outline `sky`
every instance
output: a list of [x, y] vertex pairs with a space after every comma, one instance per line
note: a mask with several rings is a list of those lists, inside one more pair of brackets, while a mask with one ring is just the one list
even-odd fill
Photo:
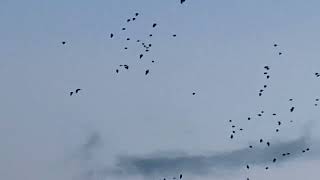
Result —
[[[254, 0], [187, 0], [182, 6], [178, 0], [93, 0], [89, 1], [77, 0], [28, 0], [0, 0], [0, 143], [0, 178], [8, 180], [50, 180], [155, 179], [170, 178], [183, 172], [185, 180], [194, 179], [204, 180], [209, 179], [229, 180], [234, 179], [287, 179], [294, 180], [304, 178], [315, 179], [320, 162], [319, 131], [320, 106], [314, 107], [315, 99], [320, 97], [320, 83], [313, 73], [320, 71], [319, 53], [320, 23], [319, 1], [285, 0], [258, 1]], [[139, 60], [140, 49], [135, 42], [136, 38], [152, 43], [152, 51]], [[234, 139], [230, 139], [231, 128], [230, 119], [245, 131], [236, 133]], [[273, 157], [284, 152], [291, 152], [292, 156], [279, 159], [276, 164], [269, 163]], [[131, 67], [126, 71], [114, 72], [122, 64], [127, 64]], [[258, 142], [260, 138], [271, 141], [269, 149]], [[263, 73], [266, 65], [270, 67], [270, 79], [266, 79]], [[136, 12], [140, 12], [135, 23], [126, 23]], [[264, 84], [269, 84], [262, 97], [257, 94]], [[80, 93], [70, 97], [69, 92], [81, 87]], [[283, 122], [279, 133], [275, 133], [279, 119]], [[310, 152], [301, 155], [301, 149], [310, 146]], [[248, 163], [253, 164], [249, 172], [244, 166]], [[255, 115], [263, 110], [265, 114], [259, 118]], [[147, 75], [143, 74], [147, 68], [151, 72]], [[295, 105], [293, 114], [288, 110]], [[264, 166], [269, 166], [271, 170], [265, 171]], [[253, 121], [247, 121], [248, 116], [253, 117]], [[115, 33], [114, 38], [110, 39], [110, 33]], [[153, 22], [158, 24], [156, 28], [152, 28]], [[253, 144], [253, 151], [247, 148]], [[275, 118], [271, 113], [278, 113]], [[132, 41], [126, 42], [128, 36]], [[124, 46], [130, 47], [126, 52]], [[152, 32], [153, 37], [147, 37]], [[66, 41], [65, 46], [60, 43]], [[124, 26], [127, 30], [121, 31]]]

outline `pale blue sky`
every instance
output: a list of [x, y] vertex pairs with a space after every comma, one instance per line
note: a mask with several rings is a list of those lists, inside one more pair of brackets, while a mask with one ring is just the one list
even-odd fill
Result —
[[[162, 152], [178, 152], [194, 155], [221, 152], [229, 152], [247, 147], [249, 143], [255, 142], [262, 137], [274, 142], [286, 142], [303, 136], [312, 124], [311, 142], [317, 142], [319, 109], [313, 106], [315, 98], [320, 98], [320, 81], [312, 75], [320, 69], [319, 53], [320, 29], [319, 1], [277, 0], [260, 1], [256, 0], [235, 0], [227, 1], [205, 0], [188, 0], [182, 5], [176, 0], [94, 0], [88, 1], [74, 0], [36, 1], [0, 0], [0, 143], [0, 178], [8, 180], [29, 179], [60, 179], [64, 180], [84, 178], [88, 172], [114, 166], [119, 155], [145, 156]], [[302, 157], [285, 163], [266, 174], [261, 167], [253, 170], [251, 176], [260, 179], [298, 179], [305, 176], [315, 179], [313, 166], [319, 166], [319, 161]], [[128, 36], [132, 39], [150, 39], [153, 45], [152, 51], [141, 60], [137, 59], [141, 51], [133, 41], [128, 43], [129, 51], [123, 51]], [[188, 179], [205, 179], [213, 177], [223, 179], [245, 178], [248, 173], [240, 169], [233, 173], [215, 173], [201, 176], [190, 174]], [[235, 121], [246, 130], [232, 142], [229, 138], [230, 133], [229, 118]], [[294, 119], [294, 124], [285, 123], [279, 135], [274, 133], [275, 121], [271, 115], [275, 111], [284, 122]], [[93, 134], [99, 139], [99, 145], [87, 150], [83, 145]], [[128, 25], [125, 21], [137, 12], [141, 13], [136, 22], [129, 25], [127, 32], [121, 32], [121, 28]], [[245, 118], [256, 115], [262, 109], [268, 114], [261, 119], [248, 123]], [[116, 74], [115, 70], [119, 64], [130, 64], [130, 70]], [[257, 96], [258, 91], [266, 82], [269, 86], [262, 98]], [[269, 65], [271, 78], [267, 82], [263, 75], [265, 65]], [[69, 92], [77, 88], [84, 89], [78, 96], [68, 97]], [[293, 114], [288, 110], [293, 104], [297, 111]], [[145, 77], [144, 70], [150, 68], [150, 74]], [[114, 39], [108, 38], [111, 32], [116, 34]], [[151, 26], [155, 21], [158, 25], [155, 30]], [[151, 31], [154, 35], [151, 39], [147, 37]], [[288, 102], [288, 98], [295, 98], [293, 103]], [[278, 43], [280, 47], [274, 48], [273, 43]], [[283, 56], [277, 56], [279, 51], [283, 52]], [[103, 173], [102, 177], [106, 178], [109, 174]], [[171, 34], [178, 34], [175, 39]], [[60, 41], [67, 41], [63, 46]]]

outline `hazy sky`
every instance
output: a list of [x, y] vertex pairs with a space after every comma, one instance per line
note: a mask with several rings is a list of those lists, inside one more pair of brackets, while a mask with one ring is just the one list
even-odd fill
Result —
[[[319, 53], [320, 23], [319, 1], [285, 0], [260, 1], [256, 0], [188, 0], [182, 5], [176, 0], [90, 0], [41, 0], [0, 0], [0, 178], [7, 180], [50, 180], [157, 179], [185, 174], [184, 180], [195, 179], [260, 179], [317, 179], [316, 173], [320, 165], [318, 120], [320, 108], [314, 106], [315, 98], [320, 98], [320, 80], [313, 75], [320, 69]], [[138, 55], [143, 51], [135, 42], [138, 38], [152, 43], [152, 50], [139, 61]], [[237, 133], [234, 139], [230, 140], [231, 129], [229, 119], [245, 130], [241, 133]], [[273, 157], [283, 151], [289, 151], [295, 154], [290, 157], [281, 159], [275, 164], [270, 163]], [[268, 140], [272, 143], [269, 149], [257, 142], [261, 138]], [[115, 73], [120, 64], [129, 64], [129, 70]], [[265, 65], [270, 66], [270, 79], [266, 80], [263, 74]], [[255, 117], [261, 110], [265, 111], [264, 116], [248, 122], [247, 116]], [[135, 23], [126, 23], [126, 19], [133, 17], [136, 12], [140, 13]], [[70, 97], [69, 92], [78, 88], [84, 89], [77, 95]], [[264, 84], [269, 84], [262, 97], [257, 96]], [[302, 147], [311, 147], [311, 153], [300, 154]], [[278, 119], [283, 122], [279, 133], [275, 133]], [[245, 163], [254, 164], [249, 172], [245, 168]], [[256, 147], [251, 153], [247, 147], [251, 143]], [[294, 114], [289, 111], [291, 105], [296, 107]], [[150, 69], [150, 75], [144, 76], [145, 69]], [[264, 170], [265, 165], [271, 166], [269, 171]], [[110, 33], [115, 33], [114, 39], [109, 38]], [[127, 31], [122, 32], [121, 27], [127, 27]], [[159, 24], [156, 28], [152, 28], [153, 23]], [[130, 42], [125, 41], [127, 37], [131, 38]], [[129, 46], [127, 52], [122, 48]], [[147, 37], [152, 32], [153, 38]], [[275, 49], [274, 43], [280, 44]], [[271, 113], [278, 113], [274, 118]], [[278, 51], [284, 52], [280, 57]], [[176, 39], [171, 36], [177, 34]]]

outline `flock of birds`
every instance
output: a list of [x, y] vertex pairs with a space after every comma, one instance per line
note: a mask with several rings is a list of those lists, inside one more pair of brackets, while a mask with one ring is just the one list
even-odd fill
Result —
[[[292, 155], [294, 153], [290, 152], [281, 152], [272, 159], [270, 159], [270, 162], [274, 163], [278, 162], [279, 157], [283, 157]], [[234, 139], [236, 134], [235, 128], [236, 130], [236, 125], [233, 124], [233, 120], [229, 120], [229, 123], [232, 123], [231, 126], [232, 131], [230, 137], [230, 139]], [[272, 146], [271, 142], [269, 141], [267, 141], [262, 138], [261, 138], [256, 141], [261, 144], [265, 142], [266, 148]], [[271, 78], [269, 74], [270, 68], [269, 66], [264, 66], [264, 74], [266, 78], [267, 79]], [[283, 124], [282, 121], [277, 121], [275, 131], [277, 133], [279, 133], [281, 125]], [[264, 94], [263, 93], [268, 86], [267, 84], [264, 84], [263, 89], [260, 89], [259, 92], [259, 96], [261, 96]], [[288, 110], [290, 113], [294, 113], [295, 109], [295, 106], [292, 106], [288, 108]], [[262, 117], [265, 112], [263, 110], [258, 113], [257, 114], [257, 118]], [[310, 149], [309, 147], [301, 150], [301, 153], [305, 153], [311, 150]], [[249, 170], [250, 168], [251, 170], [251, 165], [249, 164], [247, 164], [245, 168]], [[253, 145], [249, 145], [249, 149], [254, 149], [254, 147]], [[249, 121], [253, 119], [254, 118], [249, 116], [247, 119]], [[267, 166], [266, 165], [265, 170], [269, 170], [270, 168], [271, 167]], [[319, 73], [315, 73], [315, 74], [318, 78], [320, 75]], [[272, 116], [277, 116], [277, 114], [276, 113], [272, 113]], [[243, 128], [239, 128], [239, 131], [243, 131], [244, 130]], [[278, 47], [278, 44], [274, 44], [274, 47]], [[282, 55], [282, 52], [278, 52], [278, 55]], [[294, 100], [291, 98], [288, 100], [291, 102]], [[320, 101], [318, 100], [320, 99], [315, 99], [316, 102]], [[315, 103], [314, 105], [316, 106], [319, 104]], [[290, 119], [290, 123], [293, 123], [292, 119], [291, 121]], [[247, 176], [247, 180], [250, 180], [249, 176], [248, 178]]]
[[[147, 43], [144, 39], [144, 41], [140, 39], [136, 39], [136, 43], [142, 46], [144, 51], [139, 53], [137, 58], [141, 59], [144, 57], [144, 53], [148, 53], [151, 49], [152, 47], [152, 43]], [[270, 162], [274, 163], [278, 162], [279, 157], [281, 156], [283, 157], [292, 155], [292, 153], [290, 152], [283, 152], [277, 155], [272, 159], [270, 159]], [[268, 66], [263, 66], [264, 70], [263, 75], [264, 73], [266, 80], [270, 79], [270, 67]], [[122, 68], [122, 70], [127, 70], [129, 69], [129, 65], [125, 64], [120, 64], [119, 67], [114, 71], [118, 74]], [[234, 139], [236, 135], [236, 130], [237, 126], [233, 124], [231, 125], [232, 131], [230, 137], [230, 139]], [[261, 138], [257, 140], [260, 144], [265, 143], [266, 147], [268, 147], [272, 146], [271, 142], [267, 141], [262, 138]], [[129, 23], [136, 21], [139, 16], [139, 13], [135, 13], [133, 17], [127, 19], [126, 22]], [[265, 83], [258, 93], [259, 96], [262, 96], [265, 91], [268, 87], [268, 83]], [[282, 122], [281, 121], [277, 121], [275, 132], [278, 133], [282, 124]], [[74, 91], [70, 91], [69, 95], [72, 96], [79, 93], [82, 89], [79, 88]], [[309, 151], [310, 151], [310, 147], [303, 149], [302, 148], [301, 153], [305, 153]], [[265, 113], [262, 109], [257, 115], [257, 117], [261, 117]], [[295, 107], [293, 106], [289, 108], [289, 112], [293, 113], [295, 109]], [[144, 73], [146, 75], [150, 74], [150, 69], [146, 69]], [[158, 24], [153, 22], [152, 27], [153, 28], [157, 28]], [[248, 163], [245, 168], [249, 170], [252, 166]], [[113, 38], [117, 35], [113, 33], [110, 33], [110, 38]], [[320, 77], [320, 73], [317, 72], [313, 74], [317, 77]], [[316, 103], [313, 105], [318, 106], [319, 99], [315, 99]], [[249, 116], [247, 118], [248, 122], [254, 118]], [[279, 44], [273, 44], [274, 48], [278, 48]], [[278, 56], [284, 54], [280, 51], [277, 52]], [[250, 150], [251, 149], [255, 149], [253, 145], [249, 145]], [[132, 40], [129, 36], [125, 39], [128, 41]], [[128, 29], [124, 27], [120, 30], [125, 31]], [[129, 46], [125, 46], [123, 49], [128, 50]], [[184, 0], [180, 0], [180, 3], [182, 4], [186, 1]], [[265, 170], [269, 170], [269, 166], [265, 166]], [[244, 131], [244, 129], [242, 128], [238, 128], [239, 131]], [[60, 42], [64, 45], [66, 44], [66, 41], [64, 41]], [[277, 114], [272, 112], [272, 116], [277, 116]], [[151, 33], [147, 36], [151, 37], [154, 35]], [[173, 33], [172, 37], [176, 37], [178, 35], [174, 34]], [[179, 179], [182, 179], [182, 174], [180, 174]], [[229, 120], [229, 123], [233, 123], [233, 120]], [[194, 93], [193, 91], [192, 95], [196, 95], [195, 91]], [[289, 101], [293, 102], [293, 99], [289, 99]], [[151, 62], [153, 63], [156, 61], [152, 60]], [[250, 180], [249, 176], [246, 180]], [[174, 179], [178, 179], [175, 177], [171, 178]], [[290, 122], [293, 123], [292, 119]], [[166, 178], [162, 179], [166, 180]]]

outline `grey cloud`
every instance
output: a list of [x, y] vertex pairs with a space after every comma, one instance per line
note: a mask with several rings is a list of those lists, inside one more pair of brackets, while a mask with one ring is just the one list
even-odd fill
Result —
[[[238, 169], [243, 167], [247, 164], [254, 165], [264, 165], [272, 162], [273, 158], [278, 158], [278, 162], [286, 162], [302, 155], [301, 150], [309, 146], [309, 139], [307, 136], [303, 136], [295, 140], [284, 142], [275, 142], [269, 147], [263, 147], [250, 149], [250, 147], [229, 152], [218, 153], [209, 155], [175, 155], [170, 157], [166, 157], [159, 155], [150, 155], [149, 157], [129, 156], [119, 156], [117, 163], [117, 169], [113, 173], [120, 174], [134, 174], [147, 175], [145, 176], [156, 174], [166, 175], [171, 174], [176, 174], [180, 172], [185, 172], [198, 175], [202, 175], [210, 173], [215, 173], [215, 170], [225, 170]], [[282, 153], [287, 153], [287, 152], [292, 154], [289, 156], [282, 157]]]

